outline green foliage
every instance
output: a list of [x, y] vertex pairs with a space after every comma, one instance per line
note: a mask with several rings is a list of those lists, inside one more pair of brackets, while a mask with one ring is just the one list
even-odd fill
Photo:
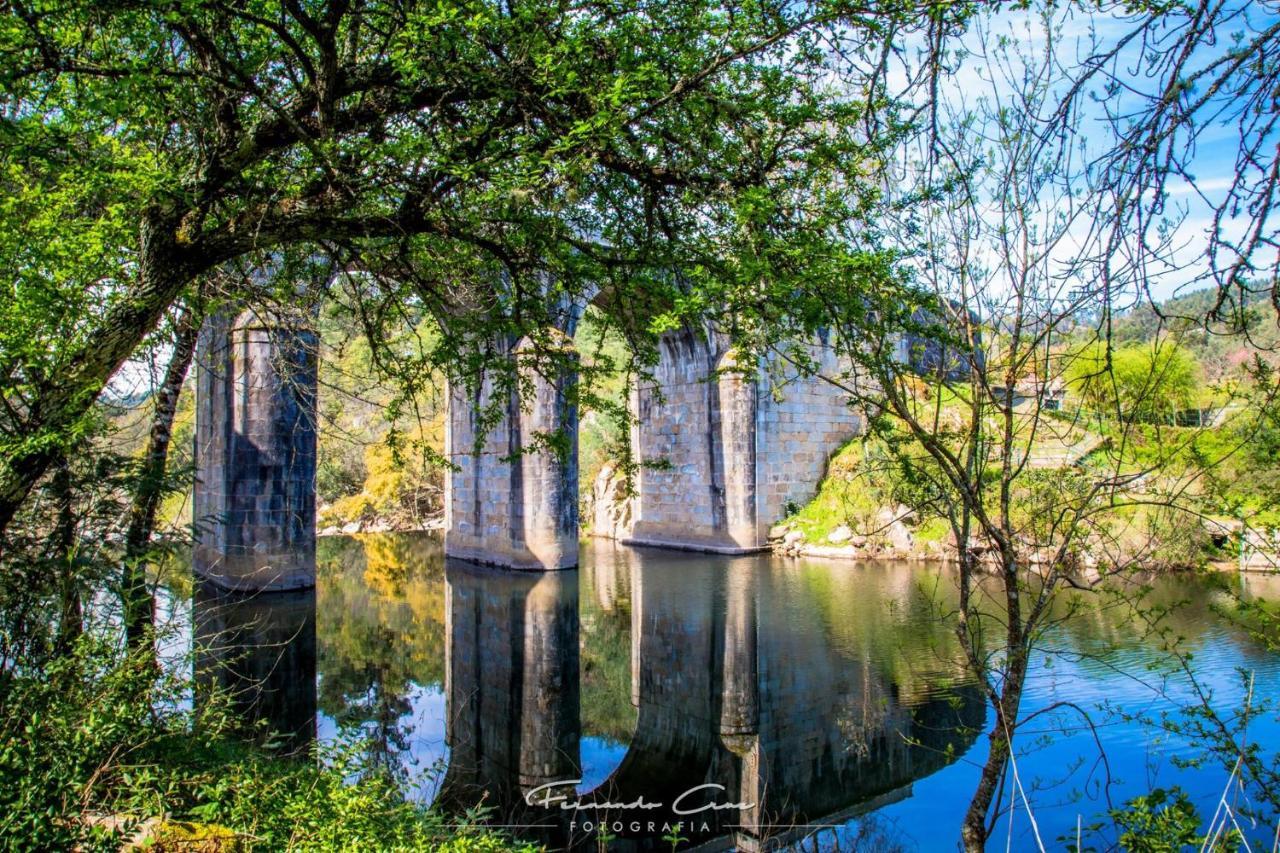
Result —
[[154, 853], [166, 853], [170, 850], [179, 851], [215, 851], [219, 853], [244, 853], [248, 845], [234, 831], [215, 824], [173, 821], [165, 821], [156, 828], [146, 848]]
[[[1176, 786], [1168, 790], [1159, 788], [1126, 802], [1123, 808], [1112, 810], [1111, 815], [1120, 831], [1119, 847], [1129, 853], [1174, 853], [1190, 848], [1202, 849], [1206, 839], [1199, 832], [1200, 816], [1186, 792]], [[1237, 849], [1239, 835], [1233, 830], [1224, 834], [1211, 849], [1224, 851]]]
[[870, 436], [851, 441], [833, 455], [824, 478], [812, 500], [789, 517], [810, 541], [821, 543], [829, 532], [842, 525], [848, 525], [855, 534], [874, 535], [883, 524], [877, 519], [882, 510], [902, 504], [912, 509], [918, 522], [929, 525], [930, 541], [940, 540], [947, 534], [931, 522], [943, 521], [932, 512], [935, 489], [933, 481], [920, 470], [929, 465], [918, 445], [912, 453], [895, 455], [889, 451], [886, 441], [902, 441], [902, 436]]
[[629, 382], [640, 367], [617, 328], [610, 323], [607, 315], [595, 308], [586, 312], [577, 332], [575, 344], [581, 358], [578, 447], [579, 457], [579, 492], [585, 506], [599, 472], [610, 459], [626, 464], [628, 458], [629, 424], [628, 394]]
[[[76, 0], [25, 14], [7, 6], [0, 21], [1, 150], [0, 266], [21, 276], [1, 315], [0, 528], [51, 462], [51, 450], [72, 444], [95, 400], [182, 293], [224, 271], [271, 267], [274, 276], [230, 276], [226, 295], [265, 303], [337, 301], [359, 318], [375, 364], [398, 381], [405, 401], [441, 372], [472, 391], [496, 372], [502, 391], [516, 387], [514, 370], [494, 353], [527, 336], [541, 347], [567, 301], [586, 303], [599, 291], [634, 349], [650, 351], [661, 328], [754, 304], [774, 305], [802, 282], [847, 281], [861, 298], [870, 272], [884, 277], [890, 256], [833, 234], [835, 227], [866, 232], [878, 216], [876, 170], [908, 129], [879, 60], [922, 28], [963, 23], [967, 5], [790, 2], [562, 5], [539, 0], [416, 5], [385, 1], [317, 7], [291, 2], [112, 7]], [[388, 332], [409, 315], [441, 332], [406, 349]], [[831, 86], [832, 56], [866, 86]], [[828, 321], [811, 301], [796, 304], [806, 327]], [[830, 131], [875, 126], [876, 134]]]
[[[339, 303], [329, 304], [317, 322], [323, 344], [319, 365], [322, 394], [319, 402], [317, 492], [320, 526], [374, 521], [396, 528], [420, 528], [426, 520], [442, 511], [444, 407], [444, 374], [429, 369], [409, 382], [404, 374], [414, 370], [413, 366], [380, 362], [356, 316]], [[385, 325], [379, 332], [388, 336], [376, 352], [392, 351], [412, 361], [419, 346], [427, 346], [438, 337], [428, 321], [416, 314]]]
[[[130, 200], [153, 189], [155, 161], [139, 146], [130, 145], [111, 132], [108, 120], [66, 113], [40, 125], [28, 117], [0, 124], [0, 259], [7, 273], [0, 309], [0, 398], [10, 405], [0, 407], [0, 459], [50, 448], [70, 448], [92, 429], [93, 413], [83, 406], [79, 419], [67, 422], [58, 433], [35, 428], [30, 413], [21, 404], [71, 369], [70, 356], [78, 348], [92, 345], [100, 312], [114, 300], [131, 241], [136, 240], [137, 221], [127, 210]], [[6, 26], [0, 43], [10, 42], [14, 30]]]
[[1097, 412], [1133, 421], [1171, 420], [1175, 410], [1196, 405], [1201, 395], [1202, 383], [1200, 368], [1190, 351], [1169, 337], [1161, 336], [1113, 348], [1103, 341], [1094, 341], [1080, 352], [1068, 355], [1065, 376], [1069, 387], [1087, 407]]
[[[1277, 312], [1264, 289], [1242, 289], [1238, 294], [1209, 287], [1194, 292], [1174, 297], [1156, 305], [1142, 302], [1126, 312], [1119, 313], [1112, 319], [1112, 336], [1117, 345], [1146, 342], [1158, 337], [1162, 330], [1176, 330], [1181, 344], [1190, 350], [1210, 380], [1218, 380], [1230, 374], [1253, 351], [1274, 349], [1280, 342], [1280, 325], [1277, 321]], [[1224, 297], [1221, 307], [1217, 305], [1220, 297]], [[1217, 307], [1219, 317], [1211, 315]]]
[[42, 481], [0, 543], [0, 671], [21, 663], [43, 662], [59, 651], [58, 634], [77, 635], [84, 621], [67, 610], [83, 612], [83, 605], [97, 589], [113, 593], [119, 586], [118, 564], [122, 554], [118, 533], [138, 471], [137, 463], [112, 448], [110, 431], [97, 412], [93, 412], [92, 436], [68, 456], [56, 475]]
[[[417, 528], [431, 515], [442, 509], [440, 496], [443, 488], [442, 471], [417, 454], [407, 455], [400, 450], [400, 435], [394, 432], [386, 439], [363, 447], [362, 482], [355, 483], [353, 471], [330, 466], [326, 477], [332, 489], [335, 478], [344, 484], [335, 488], [336, 498], [318, 514], [321, 525], [380, 520], [399, 527]], [[416, 430], [409, 440], [413, 446], [435, 449], [442, 445], [439, 428], [441, 418], [437, 417], [435, 426], [429, 438], [424, 430]]]
[[193, 710], [181, 700], [189, 685], [178, 675], [157, 675], [149, 660], [123, 656], [112, 644], [88, 634], [73, 652], [38, 670], [6, 672], [0, 684], [0, 850], [115, 850], [131, 835], [156, 829], [148, 819], [172, 815], [171, 822], [160, 824], [161, 843], [155, 849], [176, 849], [176, 835], [237, 837], [243, 850], [488, 850], [507, 849], [512, 843], [479, 827], [480, 812], [451, 818], [406, 799], [404, 784], [367, 761], [368, 751], [360, 740], [341, 741], [311, 761], [282, 758], [232, 739], [226, 703], [214, 699]]
[[129, 751], [150, 743], [165, 730], [152, 725], [147, 689], [152, 673], [135, 659], [115, 665], [110, 650], [87, 639], [76, 654], [54, 659], [46, 670], [35, 675], [8, 671], [0, 685], [0, 842], [7, 850], [66, 849], [81, 843], [96, 849], [109, 849], [114, 833], [89, 828], [80, 821], [84, 804], [94, 801], [92, 786], [119, 780], [119, 763], [121, 746]]
[[427, 851], [450, 841], [461, 849], [505, 849], [510, 845], [477, 827], [478, 813], [462, 817], [458, 831], [448, 827], [454, 820], [406, 799], [404, 788], [391, 776], [363, 765], [359, 743], [323, 756], [329, 763], [324, 767], [257, 756], [230, 762], [203, 774], [194, 789], [188, 813], [202, 821], [230, 827], [248, 840], [247, 849], [260, 850], [335, 851], [367, 848], [388, 851]]

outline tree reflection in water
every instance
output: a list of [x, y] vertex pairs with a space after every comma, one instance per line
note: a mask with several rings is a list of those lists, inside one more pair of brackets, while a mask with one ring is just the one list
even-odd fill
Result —
[[365, 739], [370, 764], [401, 776], [411, 769], [415, 722], [410, 698], [418, 688], [442, 685], [444, 672], [444, 626], [443, 549], [437, 537], [385, 534], [321, 540], [318, 559], [320, 710], [340, 727], [359, 727]]

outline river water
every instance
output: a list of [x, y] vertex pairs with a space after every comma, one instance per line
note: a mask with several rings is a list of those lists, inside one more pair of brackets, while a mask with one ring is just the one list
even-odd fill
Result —
[[[545, 574], [507, 573], [445, 560], [437, 536], [382, 534], [320, 540], [317, 589], [237, 600], [200, 587], [178, 617], [195, 625], [197, 683], [221, 685], [295, 745], [361, 737], [362, 760], [404, 774], [417, 797], [463, 808], [484, 799], [492, 819], [545, 844], [670, 849], [672, 844], [751, 849], [790, 839], [829, 848], [950, 850], [985, 754], [988, 710], [950, 630], [957, 597], [955, 575], [934, 565], [701, 555], [585, 542], [580, 570]], [[1181, 652], [1215, 707], [1226, 713], [1242, 705], [1250, 677], [1256, 702], [1280, 695], [1280, 660], [1216, 610], [1230, 603], [1230, 584], [1247, 597], [1280, 595], [1276, 577], [1161, 577], [1111, 594], [1063, 595], [1034, 659], [1023, 714], [1041, 713], [1021, 731], [1017, 782], [1000, 795], [1013, 810], [1000, 821], [992, 844], [1017, 850], [1061, 847], [1125, 800], [1159, 786], [1181, 785], [1206, 815], [1213, 813], [1229, 777], [1218, 763], [1182, 768], [1200, 746], [1133, 717], [1156, 719], [1198, 698], [1167, 649]], [[1262, 714], [1250, 723], [1249, 736], [1264, 745], [1280, 743], [1275, 714]], [[1269, 849], [1274, 826], [1244, 826]], [[1113, 832], [1107, 827], [1085, 843], [1106, 848]], [[1153, 610], [1169, 613], [1153, 626]]]

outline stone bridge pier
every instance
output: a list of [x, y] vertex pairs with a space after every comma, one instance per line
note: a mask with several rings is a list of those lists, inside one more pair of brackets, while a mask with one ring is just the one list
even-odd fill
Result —
[[446, 480], [446, 556], [522, 570], [551, 570], [578, 566], [578, 492], [576, 372], [572, 339], [553, 328], [542, 342], [524, 338], [499, 356], [513, 361], [513, 372], [491, 371], [473, 389], [451, 385], [444, 452], [452, 465]]
[[[831, 453], [862, 430], [862, 421], [841, 390], [830, 383], [778, 361], [746, 364], [718, 334], [686, 330], [665, 334], [660, 344], [660, 360], [650, 383], [641, 383], [632, 393], [632, 449], [639, 464], [630, 535], [623, 538], [625, 543], [734, 554], [765, 549], [770, 527], [788, 513], [789, 505], [802, 505], [814, 495]], [[832, 349], [818, 342], [807, 348], [821, 375], [837, 376], [843, 368]]]
[[[800, 505], [812, 497], [830, 454], [861, 430], [863, 421], [836, 386], [779, 363], [743, 364], [720, 334], [687, 328], [661, 337], [659, 362], [650, 380], [635, 389], [629, 402], [634, 418], [630, 445], [638, 463], [630, 529], [621, 532], [625, 543], [731, 554], [766, 549], [769, 529], [793, 504]], [[452, 464], [447, 490], [446, 553], [452, 557], [524, 570], [564, 569], [578, 564], [577, 373], [572, 356], [549, 360], [527, 339], [509, 350], [525, 391], [488, 377], [474, 389], [451, 389], [446, 454]], [[832, 351], [818, 342], [809, 351], [823, 373], [837, 374], [841, 367]], [[556, 331], [550, 336], [562, 357], [573, 353], [569, 338]], [[539, 441], [552, 434], [559, 438], [554, 450]]]
[[193, 564], [197, 575], [225, 589], [250, 592], [307, 588], [315, 584], [315, 514], [317, 337], [302, 318], [249, 309], [234, 317], [227, 312], [208, 319], [202, 329], [196, 355], [196, 478], [193, 491], [193, 509], [196, 538]]
[[[732, 554], [765, 549], [771, 525], [813, 495], [831, 453], [862, 429], [861, 419], [836, 386], [778, 362], [743, 363], [721, 334], [686, 328], [663, 335], [653, 376], [633, 390], [631, 448], [638, 466], [628, 528], [616, 532], [626, 543]], [[199, 576], [229, 590], [256, 591], [307, 588], [315, 583], [315, 514], [317, 337], [300, 318], [249, 310], [213, 317], [202, 332], [197, 357], [196, 482], [193, 499], [196, 529], [195, 570]], [[570, 336], [552, 329], [496, 349], [511, 369], [492, 369], [477, 383], [449, 387], [445, 450], [448, 459], [445, 548], [447, 556], [514, 569], [542, 571], [577, 567], [579, 561], [577, 356]], [[809, 352], [823, 373], [838, 373], [841, 366], [830, 349], [815, 341]]]

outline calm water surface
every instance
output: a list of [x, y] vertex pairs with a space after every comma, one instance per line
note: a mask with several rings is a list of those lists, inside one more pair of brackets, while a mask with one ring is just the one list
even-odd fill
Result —
[[[917, 565], [719, 557], [585, 543], [581, 570], [540, 575], [506, 573], [444, 560], [439, 538], [416, 533], [321, 540], [317, 590], [236, 600], [197, 588], [192, 605], [198, 681], [231, 687], [251, 711], [299, 742], [332, 740], [353, 727], [363, 733], [369, 760], [406, 774], [419, 797], [466, 807], [484, 798], [501, 820], [552, 846], [595, 845], [603, 822], [617, 847], [671, 848], [669, 828], [680, 822], [681, 843], [754, 848], [774, 839], [817, 835], [819, 846], [849, 846], [861, 832], [867, 847], [951, 850], [985, 750], [986, 708], [943, 621], [955, 602], [955, 578], [945, 570]], [[1194, 754], [1189, 745], [1125, 718], [1118, 711], [1156, 715], [1191, 697], [1186, 679], [1167, 675], [1159, 643], [1129, 609], [1094, 595], [1063, 616], [1036, 657], [1023, 712], [1046, 710], [1023, 735], [1018, 774], [1035, 810], [1035, 830], [1021, 805], [998, 827], [998, 845], [1034, 850], [1036, 830], [1049, 848], [1125, 800], [1156, 785], [1182, 785], [1209, 814], [1224, 790], [1225, 770], [1179, 770], [1173, 759]], [[1240, 669], [1253, 674], [1258, 696], [1280, 696], [1280, 661], [1213, 612], [1226, 583], [1248, 584], [1248, 594], [1280, 596], [1276, 578], [1159, 578], [1145, 601], [1155, 605], [1181, 604], [1167, 622], [1223, 710], [1243, 699]], [[1266, 717], [1253, 723], [1250, 734], [1262, 743], [1280, 742], [1280, 726]], [[572, 796], [601, 808], [567, 811], [538, 804]]]

